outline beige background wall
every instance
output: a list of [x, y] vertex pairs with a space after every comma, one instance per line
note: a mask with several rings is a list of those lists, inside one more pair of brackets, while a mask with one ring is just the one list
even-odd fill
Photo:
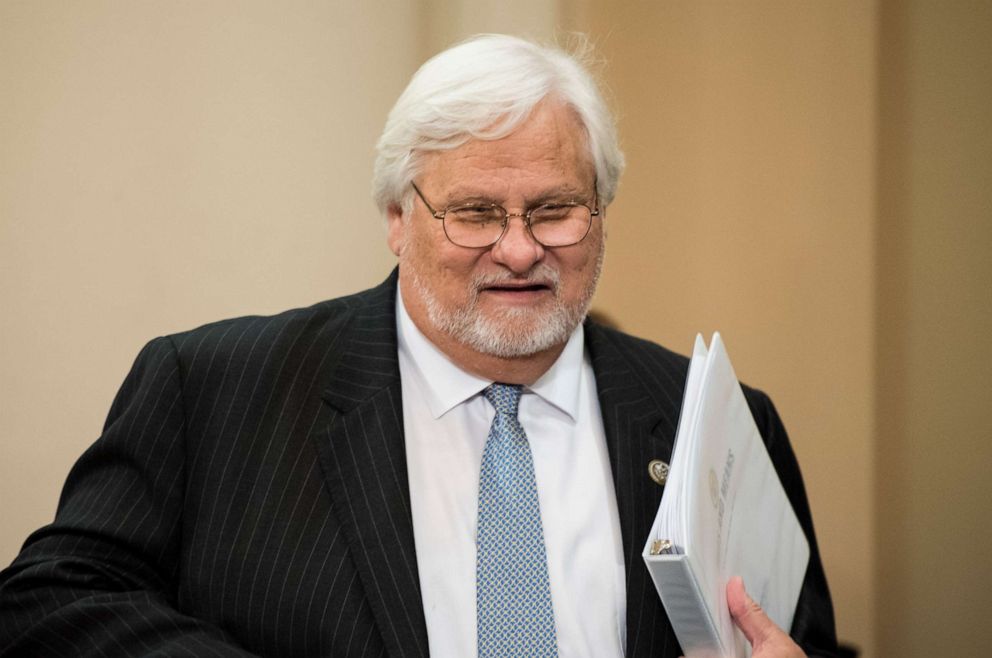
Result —
[[52, 518], [62, 481], [78, 454], [98, 436], [110, 401], [141, 345], [152, 337], [231, 315], [272, 312], [363, 288], [384, 278], [393, 263], [369, 191], [373, 146], [387, 111], [420, 58], [422, 40], [408, 27], [419, 18], [415, 7], [396, 3], [298, 3], [296, 12], [271, 2], [14, 2], [0, 1], [0, 563], [7, 564], [29, 532]]
[[843, 638], [862, 647], [864, 656], [981, 655], [975, 630], [992, 611], [983, 500], [992, 492], [982, 475], [991, 458], [988, 362], [992, 146], [986, 133], [992, 17], [986, 3], [819, 1], [703, 2], [426, 0], [406, 3], [230, 3], [0, 2], [0, 453], [0, 563], [9, 561], [28, 532], [51, 518], [62, 480], [75, 458], [97, 435], [110, 400], [141, 344], [152, 336], [235, 314], [270, 312], [366, 287], [383, 278], [392, 264], [368, 190], [374, 141], [393, 100], [422, 57], [477, 31], [509, 31], [544, 38], [566, 27], [586, 30], [598, 46], [620, 115], [629, 168], [609, 217], [610, 247], [597, 306], [630, 330], [686, 352], [696, 331], [722, 330], [741, 378], [770, 392], [788, 426], [804, 470]]
[[992, 6], [987, 2], [915, 2], [882, 2], [879, 49], [881, 70], [877, 266], [878, 305], [876, 319], [877, 351], [877, 543], [878, 641], [889, 656], [981, 656], [989, 653], [984, 631], [992, 614], [992, 524], [988, 518], [992, 489], [987, 471], [992, 461], [992, 241], [992, 72]]

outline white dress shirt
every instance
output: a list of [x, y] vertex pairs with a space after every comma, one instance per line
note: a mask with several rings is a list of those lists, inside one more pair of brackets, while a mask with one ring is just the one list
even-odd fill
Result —
[[[545, 542], [560, 658], [622, 658], [625, 639], [625, 585], [622, 547], [614, 488], [592, 367], [584, 349], [584, 332], [579, 325], [554, 365], [534, 385], [524, 388], [518, 415], [532, 449]], [[493, 382], [471, 375], [455, 365], [416, 328], [398, 295], [396, 312], [406, 450], [417, 561], [431, 656], [437, 658], [470, 658], [476, 656], [476, 532], [479, 477], [483, 450], [495, 412], [480, 393]]]

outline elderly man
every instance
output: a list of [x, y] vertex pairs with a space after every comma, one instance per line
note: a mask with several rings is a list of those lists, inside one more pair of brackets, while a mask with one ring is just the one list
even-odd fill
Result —
[[[141, 353], [114, 402], [102, 436], [82, 457], [68, 478], [55, 522], [35, 533], [0, 581], [2, 655], [389, 656], [680, 656], [680, 648], [639, 556], [663, 489], [648, 477], [647, 463], [670, 456], [688, 361], [662, 348], [584, 320], [603, 263], [606, 214], [623, 164], [611, 118], [592, 79], [573, 57], [514, 38], [486, 35], [435, 56], [420, 69], [394, 107], [379, 144], [374, 195], [387, 220], [389, 245], [398, 258], [398, 270], [378, 288], [275, 316], [228, 320], [152, 341]], [[759, 656], [829, 655], [835, 648], [832, 612], [799, 472], [778, 416], [764, 394], [746, 388], [749, 403], [813, 552], [790, 638], [755, 607], [735, 580], [727, 591], [732, 613]]]

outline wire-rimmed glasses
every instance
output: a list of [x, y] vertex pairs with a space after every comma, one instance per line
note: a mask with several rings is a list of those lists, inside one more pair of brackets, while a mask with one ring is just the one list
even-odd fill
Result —
[[528, 209], [523, 213], [511, 213], [496, 203], [472, 202], [450, 206], [437, 211], [424, 197], [417, 185], [411, 182], [412, 187], [435, 219], [441, 220], [446, 237], [455, 245], [470, 248], [485, 248], [496, 244], [507, 230], [510, 217], [521, 217], [534, 240], [545, 247], [561, 247], [573, 245], [583, 240], [591, 227], [592, 217], [600, 214], [600, 210], [576, 201], [544, 203]]

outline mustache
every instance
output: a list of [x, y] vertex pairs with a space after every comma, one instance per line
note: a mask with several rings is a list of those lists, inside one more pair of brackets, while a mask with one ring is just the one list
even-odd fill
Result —
[[500, 271], [488, 273], [481, 273], [473, 277], [471, 282], [472, 290], [476, 295], [485, 288], [511, 283], [519, 285], [535, 285], [546, 286], [557, 295], [560, 287], [560, 274], [558, 270], [545, 263], [538, 263], [523, 276], [515, 275], [507, 271]]

